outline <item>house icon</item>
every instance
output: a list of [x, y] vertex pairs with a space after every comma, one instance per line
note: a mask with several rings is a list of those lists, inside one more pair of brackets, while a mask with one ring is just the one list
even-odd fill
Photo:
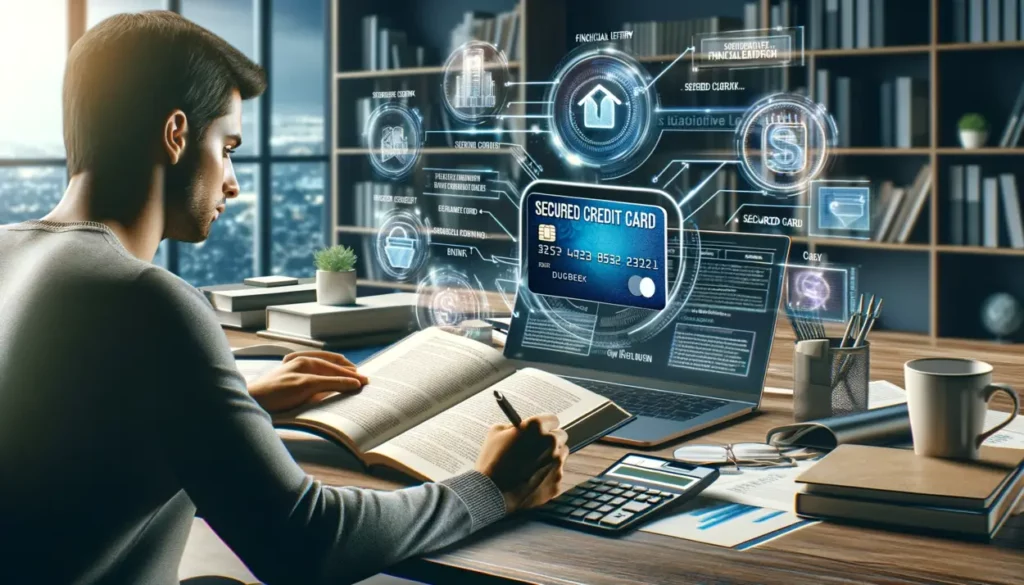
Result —
[[[594, 129], [610, 129], [615, 127], [615, 106], [623, 103], [602, 84], [598, 84], [577, 103], [578, 106], [584, 106], [584, 127]], [[599, 91], [604, 94], [598, 103], [596, 95]]]

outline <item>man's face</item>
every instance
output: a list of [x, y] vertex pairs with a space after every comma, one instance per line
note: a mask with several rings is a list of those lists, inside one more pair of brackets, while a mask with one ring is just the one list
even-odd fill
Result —
[[186, 242], [202, 242], [209, 236], [213, 222], [224, 213], [227, 200], [237, 197], [239, 189], [230, 155], [241, 143], [241, 100], [238, 92], [234, 91], [231, 96], [229, 110], [227, 114], [213, 121], [207, 128], [201, 142], [196, 142], [191, 135], [187, 141], [182, 158], [167, 169], [165, 189], [165, 237]]

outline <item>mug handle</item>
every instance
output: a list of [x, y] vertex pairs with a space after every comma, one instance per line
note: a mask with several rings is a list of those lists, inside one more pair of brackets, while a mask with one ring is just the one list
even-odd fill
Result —
[[983, 442], [996, 433], [1011, 423], [1019, 413], [1020, 405], [1019, 397], [1015, 390], [1009, 386], [1004, 384], [990, 384], [986, 389], [984, 393], [984, 400], [987, 404], [994, 394], [1001, 391], [1006, 393], [1013, 402], [1013, 409], [1006, 420], [980, 435], [976, 440], [976, 447], [980, 448]]

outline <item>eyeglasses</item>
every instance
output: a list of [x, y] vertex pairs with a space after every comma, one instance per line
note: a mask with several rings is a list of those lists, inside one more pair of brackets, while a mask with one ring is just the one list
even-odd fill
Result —
[[675, 450], [673, 455], [675, 459], [687, 463], [701, 465], [732, 465], [736, 467], [794, 467], [799, 460], [810, 459], [820, 454], [800, 448], [783, 450], [773, 445], [761, 443], [737, 443], [724, 445], [685, 445]]

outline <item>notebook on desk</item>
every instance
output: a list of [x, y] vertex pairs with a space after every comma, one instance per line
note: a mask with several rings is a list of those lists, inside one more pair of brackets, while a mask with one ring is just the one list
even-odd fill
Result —
[[858, 445], [840, 445], [837, 449], [799, 476], [796, 481], [801, 487], [796, 496], [796, 510], [799, 515], [879, 524], [906, 529], [923, 529], [986, 539], [991, 538], [1017, 506], [1024, 495], [1024, 450], [982, 446], [979, 461], [960, 461], [918, 456], [910, 450]]

